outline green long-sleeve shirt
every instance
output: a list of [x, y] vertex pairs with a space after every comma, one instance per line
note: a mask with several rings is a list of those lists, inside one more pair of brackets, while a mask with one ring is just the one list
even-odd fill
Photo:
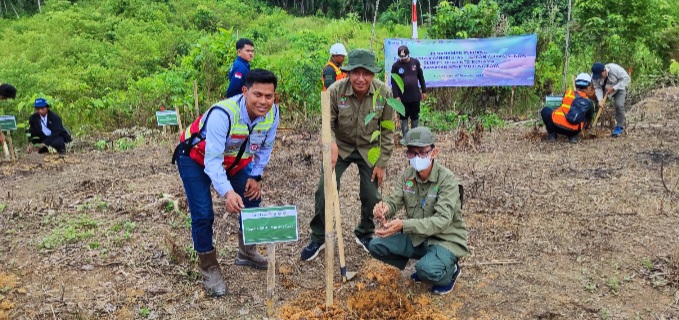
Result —
[[386, 215], [387, 219], [392, 217], [405, 205], [406, 217], [403, 221], [403, 233], [411, 235], [414, 247], [428, 240], [429, 244], [439, 245], [449, 250], [458, 257], [466, 256], [469, 252], [467, 245], [467, 230], [461, 214], [461, 203], [459, 189], [459, 184], [455, 176], [451, 171], [434, 161], [433, 167], [430, 175], [426, 181], [422, 181], [412, 167], [407, 168], [400, 176], [391, 194], [383, 201], [389, 206], [389, 211]]
[[[331, 121], [332, 141], [337, 143], [339, 154], [344, 160], [356, 149], [369, 165], [368, 152], [373, 147], [381, 145], [380, 156], [375, 165], [385, 169], [392, 152], [394, 131], [382, 128], [380, 137], [371, 142], [373, 132], [379, 129], [381, 121], [392, 120], [394, 110], [386, 102], [386, 98], [392, 97], [392, 93], [381, 80], [373, 79], [368, 92], [361, 102], [354, 92], [349, 78], [345, 78], [334, 83], [327, 91], [330, 97], [331, 105]], [[365, 125], [365, 119], [372, 111], [377, 113], [369, 123]], [[375, 108], [373, 109], [373, 97], [376, 93], [380, 93], [382, 99], [377, 99]]]

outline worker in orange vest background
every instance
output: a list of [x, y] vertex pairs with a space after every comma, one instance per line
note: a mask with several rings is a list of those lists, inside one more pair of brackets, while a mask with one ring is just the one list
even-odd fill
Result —
[[591, 76], [586, 73], [580, 73], [577, 77], [575, 83], [575, 91], [568, 89], [562, 100], [562, 105], [554, 110], [548, 107], [544, 107], [541, 112], [542, 118], [548, 133], [548, 141], [556, 141], [558, 133], [568, 137], [571, 144], [579, 142], [578, 135], [582, 129], [590, 126], [594, 113], [594, 102], [588, 98], [594, 94], [594, 89]]
[[325, 91], [330, 85], [339, 80], [343, 79], [347, 77], [346, 73], [340, 70], [340, 68], [346, 57], [347, 51], [343, 44], [337, 43], [332, 45], [330, 49], [331, 58], [325, 66], [323, 70], [322, 75], [323, 91]]

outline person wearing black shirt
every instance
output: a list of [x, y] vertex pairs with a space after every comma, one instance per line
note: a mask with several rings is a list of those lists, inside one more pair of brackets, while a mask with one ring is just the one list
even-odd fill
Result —
[[37, 153], [44, 153], [48, 152], [48, 146], [57, 150], [60, 158], [66, 153], [66, 144], [72, 141], [70, 134], [63, 126], [61, 118], [54, 112], [49, 109], [50, 106], [44, 98], [37, 98], [34, 104], [36, 112], [29, 117], [29, 134], [30, 132], [28, 152], [33, 152], [33, 144], [42, 145]]
[[397, 74], [403, 79], [404, 88], [402, 93], [392, 77], [391, 82], [392, 90], [394, 97], [401, 101], [405, 107], [405, 115], [400, 115], [402, 135], [401, 144], [404, 145], [404, 138], [408, 130], [408, 119], [411, 119], [411, 128], [417, 128], [419, 122], [420, 102], [426, 99], [426, 86], [424, 77], [420, 62], [415, 58], [409, 57], [409, 50], [407, 46], [400, 46], [398, 49], [399, 60], [392, 65], [391, 74]]

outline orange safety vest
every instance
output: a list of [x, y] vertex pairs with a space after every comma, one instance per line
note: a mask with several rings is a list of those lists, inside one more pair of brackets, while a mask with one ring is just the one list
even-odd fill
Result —
[[[221, 101], [214, 105], [205, 113], [197, 118], [180, 136], [180, 142], [184, 144], [190, 144], [191, 148], [189, 154], [192, 159], [202, 166], [204, 165], [206, 141], [200, 136], [200, 131], [204, 128], [207, 119], [212, 111], [223, 112], [227, 114], [229, 121], [229, 132], [227, 136], [227, 144], [224, 154], [224, 158], [223, 165], [228, 175], [234, 174], [246, 167], [253, 160], [253, 156], [258, 150], [260, 145], [263, 141], [265, 135], [261, 134], [268, 132], [271, 128], [275, 119], [278, 115], [278, 106], [274, 105], [263, 121], [257, 123], [251, 128], [240, 121], [241, 111], [239, 106], [236, 101], [230, 99]], [[241, 155], [241, 159], [238, 158], [242, 145], [247, 143]], [[252, 132], [257, 131], [256, 138], [251, 137], [256, 134]], [[238, 163], [234, 163], [238, 159]]]
[[574, 101], [576, 92], [579, 96], [584, 98], [588, 98], [586, 94], [582, 92], [578, 91], [574, 91], [569, 88], [563, 98], [561, 106], [556, 109], [552, 112], [552, 120], [554, 124], [564, 129], [575, 131], [580, 131], [584, 123], [576, 124], [572, 124], [566, 120], [566, 115], [570, 109], [572, 102]]
[[[347, 74], [339, 69], [332, 61], [329, 61], [324, 67], [330, 66], [334, 69], [336, 76], [336, 81], [338, 81], [347, 77]], [[323, 91], [326, 91], [327, 89], [324, 84], [324, 80], [322, 75], [321, 80], [323, 87]]]

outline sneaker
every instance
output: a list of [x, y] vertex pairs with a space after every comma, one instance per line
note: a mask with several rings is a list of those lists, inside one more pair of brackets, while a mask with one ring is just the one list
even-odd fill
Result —
[[578, 135], [577, 135], [570, 137], [569, 140], [570, 143], [575, 144], [579, 142], [579, 138]]
[[371, 237], [367, 237], [361, 238], [355, 237], [355, 239], [356, 243], [368, 253], [369, 253], [368, 247], [370, 242], [372, 239]]
[[555, 141], [557, 140], [556, 133], [549, 133], [548, 136], [547, 140], [551, 142]]
[[309, 261], [314, 259], [325, 246], [324, 243], [320, 244], [310, 241], [308, 245], [305, 247], [301, 253], [301, 260], [304, 261]]
[[416, 273], [418, 272], [413, 272], [415, 273], [412, 273], [410, 277], [413, 281], [417, 283], [421, 282], [421, 280], [418, 274]]
[[624, 129], [625, 128], [621, 127], [616, 126], [613, 131], [612, 134], [613, 137], [617, 137], [621, 135]]
[[436, 285], [432, 286], [431, 293], [437, 295], [444, 295], [451, 292], [453, 289], [457, 279], [461, 273], [461, 268], [459, 265], [455, 265], [457, 266], [457, 270], [453, 276], [451, 282], [447, 285], [440, 286]]

